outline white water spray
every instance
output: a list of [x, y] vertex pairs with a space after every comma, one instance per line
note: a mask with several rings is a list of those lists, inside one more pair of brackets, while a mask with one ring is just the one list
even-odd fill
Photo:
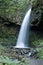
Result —
[[26, 14], [25, 16], [22, 24], [21, 27], [18, 38], [17, 43], [15, 47], [16, 48], [28, 48], [29, 42], [29, 33], [30, 21], [31, 9], [31, 7]]

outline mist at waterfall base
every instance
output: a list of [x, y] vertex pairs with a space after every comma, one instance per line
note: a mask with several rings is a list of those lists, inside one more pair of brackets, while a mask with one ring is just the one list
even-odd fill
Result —
[[26, 14], [22, 23], [19, 34], [17, 42], [15, 48], [28, 48], [29, 46], [29, 34], [30, 22], [31, 11], [31, 7]]

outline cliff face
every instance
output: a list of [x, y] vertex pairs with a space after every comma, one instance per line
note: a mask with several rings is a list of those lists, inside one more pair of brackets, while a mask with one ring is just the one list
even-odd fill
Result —
[[[0, 36], [2, 36], [2, 34], [5, 35], [5, 33], [8, 37], [8, 34], [14, 34], [15, 32], [14, 28], [17, 27], [17, 29], [21, 27], [18, 26], [21, 25], [23, 19], [30, 6], [31, 3], [32, 7], [32, 11], [31, 20], [31, 24], [29, 25], [33, 26], [37, 26], [41, 29], [43, 29], [43, 0], [30, 0], [32, 1], [28, 0], [1, 0], [0, 3]], [[6, 36], [4, 36], [4, 37], [5, 37]]]
[[[41, 19], [43, 15], [43, 0], [39, 1], [41, 0], [37, 0], [37, 1], [33, 6], [33, 16], [32, 21], [35, 21], [37, 22], [34, 24], [38, 25], [42, 20]], [[33, 20], [33, 19], [34, 19], [35, 20]]]
[[[35, 24], [39, 24], [39, 23], [41, 19], [42, 14], [43, 16], [42, 12], [43, 14], [43, 0], [30, 0], [32, 1], [28, 0], [27, 1], [25, 0], [10, 0], [12, 1], [8, 0], [4, 1], [4, 0], [3, 1], [1, 0], [0, 3], [0, 16], [6, 20], [10, 20], [8, 21], [21, 25], [23, 19], [25, 15], [25, 14], [29, 8], [31, 3], [32, 7], [32, 11], [31, 22], [34, 22], [35, 21], [34, 25]], [[36, 23], [36, 21], [37, 21], [37, 22]]]

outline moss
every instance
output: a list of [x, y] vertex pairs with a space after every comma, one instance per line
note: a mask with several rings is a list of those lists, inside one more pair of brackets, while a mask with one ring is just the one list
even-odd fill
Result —
[[[36, 16], [39, 16], [40, 14], [41, 13], [43, 12], [43, 8], [42, 4], [43, 0], [42, 1], [38, 0], [26, 0], [28, 1], [24, 0], [13, 0], [15, 1], [10, 0], [12, 1], [8, 0], [10, 1], [6, 0], [7, 1], [4, 0], [2, 2], [1, 0], [0, 7], [0, 16], [3, 16], [4, 18], [8, 18], [11, 22], [21, 24], [22, 21], [25, 14], [30, 6], [31, 4], [33, 9], [32, 11], [35, 12], [35, 15], [38, 11], [39, 13], [39, 15]], [[39, 19], [39, 18], [38, 17], [38, 19]]]

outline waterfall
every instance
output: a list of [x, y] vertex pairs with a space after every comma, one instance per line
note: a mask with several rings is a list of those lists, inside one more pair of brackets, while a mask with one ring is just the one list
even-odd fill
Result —
[[17, 42], [15, 48], [28, 48], [29, 46], [29, 33], [30, 23], [30, 19], [31, 11], [31, 7], [26, 14], [23, 20], [20, 30]]

